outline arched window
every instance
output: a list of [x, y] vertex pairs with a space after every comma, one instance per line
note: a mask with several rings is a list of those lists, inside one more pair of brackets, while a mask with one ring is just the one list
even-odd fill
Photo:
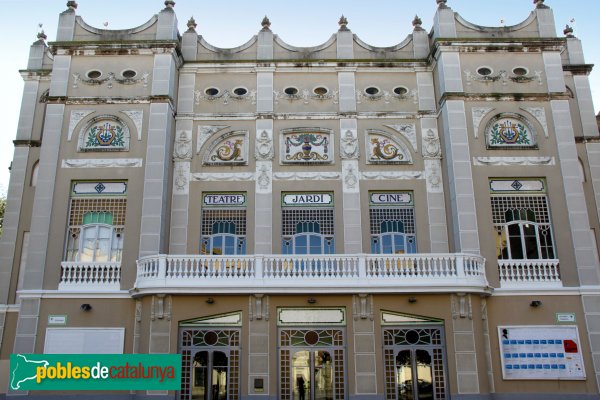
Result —
[[86, 212], [83, 216], [83, 224], [78, 231], [71, 229], [71, 234], [68, 241], [67, 257], [67, 261], [96, 262], [117, 262], [121, 261], [123, 245], [123, 237], [121, 229], [115, 229], [113, 222], [113, 216], [112, 212], [96, 211], [91, 212]]
[[246, 249], [245, 238], [236, 234], [236, 224], [231, 221], [221, 221], [213, 222], [210, 235], [204, 237], [203, 236], [201, 254], [224, 255], [246, 254]]
[[371, 252], [374, 254], [393, 254], [416, 253], [416, 243], [414, 234], [409, 235], [405, 233], [404, 223], [402, 221], [392, 220], [393, 221], [387, 220], [380, 223], [380, 234], [371, 236]]
[[284, 237], [282, 241], [282, 254], [296, 254], [300, 255], [317, 254], [333, 254], [335, 250], [333, 237], [322, 234], [320, 223], [315, 221], [305, 221], [296, 223], [295, 234], [290, 236]]

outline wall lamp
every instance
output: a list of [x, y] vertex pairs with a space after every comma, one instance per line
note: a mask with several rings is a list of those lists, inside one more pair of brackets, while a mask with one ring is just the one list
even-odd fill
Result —
[[416, 303], [417, 302], [417, 298], [415, 297], [409, 297], [408, 300], [408, 302], [412, 304], [412, 303]]
[[216, 301], [211, 297], [210, 297], [206, 299], [206, 303], [208, 304], [212, 304]]
[[310, 304], [314, 304], [318, 301], [315, 298], [311, 297], [307, 299], [307, 302]]
[[90, 304], [86, 303], [83, 304], [82, 303], [80, 307], [82, 311], [87, 312], [91, 311], [92, 310], [92, 306]]
[[536, 308], [542, 305], [542, 301], [538, 300], [533, 300], [532, 302], [531, 300], [530, 307], [532, 307]]

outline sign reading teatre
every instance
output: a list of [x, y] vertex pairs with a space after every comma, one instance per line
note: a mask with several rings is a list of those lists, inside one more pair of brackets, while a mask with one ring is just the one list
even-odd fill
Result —
[[283, 197], [283, 206], [313, 206], [318, 205], [322, 206], [327, 205], [333, 205], [333, 195], [330, 193], [310, 193], [304, 192], [302, 193], [284, 193], [282, 197]]
[[246, 199], [246, 195], [243, 193], [206, 193], [203, 197], [203, 204], [206, 206], [240, 206], [245, 205]]

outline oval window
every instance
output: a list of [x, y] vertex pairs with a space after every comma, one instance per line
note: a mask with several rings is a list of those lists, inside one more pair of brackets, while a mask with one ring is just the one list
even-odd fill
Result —
[[233, 89], [233, 93], [238, 96], [243, 96], [247, 94], [248, 92], [249, 91], [245, 88], [241, 87], [238, 87]]
[[298, 94], [298, 89], [294, 87], [287, 87], [284, 89], [284, 93], [287, 95], [294, 95]]
[[517, 67], [513, 69], [513, 74], [517, 76], [525, 76], [528, 74], [528, 70], [526, 68], [522, 67]]
[[319, 95], [319, 96], [324, 95], [328, 93], [328, 89], [325, 87], [319, 86], [321, 87], [315, 87], [317, 88], [313, 89], [314, 94]]
[[492, 69], [488, 67], [481, 67], [477, 69], [477, 73], [482, 76], [488, 76], [492, 74]]
[[209, 96], [215, 96], [219, 94], [219, 89], [212, 87], [205, 89], [205, 94]]
[[393, 89], [394, 94], [399, 95], [404, 95], [408, 93], [408, 89], [407, 88], [402, 86], [398, 86]]
[[132, 70], [129, 69], [122, 72], [122, 76], [127, 79], [131, 79], [135, 77], [137, 75], [136, 71]]
[[365, 89], [365, 93], [368, 95], [372, 96], [376, 95], [381, 91], [376, 87], [375, 87], [371, 86], [373, 87], [368, 87]]
[[102, 74], [100, 71], [96, 70], [92, 70], [87, 73], [87, 77], [91, 79], [98, 79]]

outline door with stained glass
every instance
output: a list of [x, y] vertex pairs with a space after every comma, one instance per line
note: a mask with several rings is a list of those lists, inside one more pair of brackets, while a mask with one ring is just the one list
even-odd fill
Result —
[[192, 363], [192, 371], [193, 375], [191, 393], [191, 398], [201, 400], [228, 400], [228, 394], [227, 388], [229, 379], [228, 374], [228, 353], [221, 351], [198, 351], [194, 356]]

